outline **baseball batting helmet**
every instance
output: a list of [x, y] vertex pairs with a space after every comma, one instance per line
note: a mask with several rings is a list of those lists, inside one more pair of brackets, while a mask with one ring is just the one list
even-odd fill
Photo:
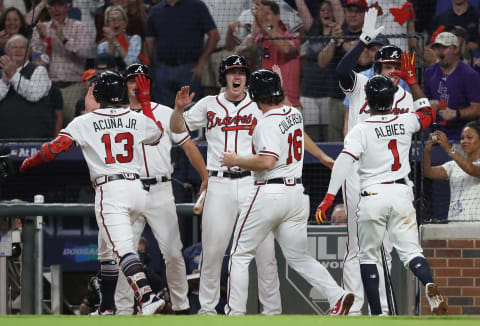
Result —
[[394, 97], [396, 90], [391, 79], [383, 75], [375, 75], [371, 77], [365, 85], [365, 92], [367, 97], [367, 101], [370, 109], [379, 112], [383, 112], [390, 111], [393, 103]]
[[120, 74], [116, 72], [110, 71], [105, 71], [100, 74], [97, 78], [97, 80], [93, 90], [93, 94], [96, 101], [100, 103], [116, 104], [120, 104], [124, 96], [125, 88], [124, 80]]
[[219, 67], [219, 82], [222, 87], [226, 86], [226, 72], [230, 69], [237, 68], [241, 68], [245, 69], [246, 74], [247, 86], [249, 82], [250, 72], [247, 59], [243, 56], [237, 55], [231, 55], [224, 58], [221, 63]]
[[129, 65], [126, 69], [125, 74], [125, 80], [126, 80], [131, 77], [133, 77], [139, 75], [144, 75], [146, 78], [151, 79], [151, 73], [149, 67], [143, 64], [139, 63], [134, 63]]
[[402, 50], [398, 47], [394, 45], [385, 45], [377, 50], [375, 55], [374, 72], [376, 74], [380, 74], [382, 67], [382, 63], [396, 63], [401, 64], [401, 58]]
[[250, 79], [250, 86], [248, 90], [250, 96], [252, 100], [256, 102], [261, 98], [278, 97], [282, 97], [283, 100], [284, 92], [281, 85], [281, 81], [279, 75], [271, 70], [265, 69], [261, 69], [252, 73]]

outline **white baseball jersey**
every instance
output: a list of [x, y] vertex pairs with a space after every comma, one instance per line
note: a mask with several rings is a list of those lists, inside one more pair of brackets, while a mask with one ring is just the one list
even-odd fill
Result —
[[102, 108], [78, 117], [68, 124], [66, 128], [61, 130], [59, 134], [70, 138], [80, 146], [90, 171], [90, 176], [92, 181], [101, 176], [122, 173], [139, 173], [140, 169], [140, 158], [135, 155], [138, 146], [142, 146], [142, 142], [146, 144], [156, 144], [160, 139], [162, 133], [154, 121], [142, 114], [134, 112], [129, 109], [123, 108]]
[[142, 154], [142, 163], [140, 176], [144, 177], [165, 176], [170, 176], [173, 172], [173, 167], [171, 161], [171, 157], [170, 153], [173, 142], [181, 146], [190, 138], [190, 135], [186, 132], [178, 134], [170, 132], [170, 117], [173, 110], [169, 107], [157, 103], [151, 102], [151, 106], [153, 114], [156, 120], [160, 122], [164, 128], [164, 132], [167, 137], [163, 137], [157, 145], [153, 146], [142, 144], [141, 150]]
[[225, 98], [225, 93], [221, 93], [216, 96], [208, 96], [203, 98], [190, 109], [184, 113], [184, 118], [187, 129], [192, 130], [196, 130], [202, 128], [206, 128], [206, 139], [208, 143], [207, 158], [207, 170], [226, 171], [230, 169], [220, 166], [220, 158], [223, 152], [230, 150], [234, 151], [239, 155], [243, 156], [252, 154], [252, 147], [251, 145], [253, 132], [262, 115], [258, 107], [250, 98], [247, 93], [243, 100], [236, 106]]
[[[355, 73], [355, 78], [354, 85], [352, 90], [345, 90], [340, 86], [349, 100], [348, 132], [358, 123], [367, 120], [370, 116], [370, 108], [369, 108], [366, 100], [365, 85], [369, 78], [359, 73]], [[397, 114], [412, 112], [413, 108], [414, 108], [412, 95], [399, 86], [395, 94], [392, 109], [392, 113]]]
[[[273, 156], [277, 159], [275, 165], [271, 170], [255, 171], [253, 176], [257, 180], [264, 180], [276, 178], [287, 177], [301, 178], [302, 174], [304, 145], [303, 119], [301, 114], [295, 107], [284, 106], [280, 108], [268, 111], [258, 125], [254, 132], [253, 139], [254, 150], [256, 154]], [[281, 135], [281, 141], [277, 138]]]
[[348, 154], [360, 162], [359, 170], [361, 190], [362, 189], [371, 185], [394, 181], [406, 177], [410, 171], [409, 154], [413, 134], [421, 130], [421, 126], [419, 118], [416, 114], [410, 113], [409, 114], [397, 115], [392, 114], [371, 116], [370, 118], [354, 127], [346, 136], [343, 153]]

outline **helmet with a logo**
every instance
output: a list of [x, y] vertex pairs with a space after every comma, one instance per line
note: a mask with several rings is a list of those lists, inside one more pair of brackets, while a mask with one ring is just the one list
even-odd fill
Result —
[[120, 74], [116, 72], [110, 71], [105, 71], [98, 76], [93, 90], [93, 94], [96, 101], [103, 104], [120, 104], [124, 96], [125, 91], [125, 87], [124, 80]]
[[385, 45], [377, 50], [375, 55], [374, 72], [376, 74], [380, 74], [382, 69], [382, 63], [396, 63], [401, 64], [401, 58], [402, 50], [398, 47], [394, 45]]
[[391, 79], [383, 75], [378, 74], [373, 76], [369, 79], [365, 85], [365, 91], [367, 99], [367, 103], [371, 110], [375, 111], [380, 112], [390, 111], [393, 103], [394, 97], [396, 90]]
[[250, 72], [247, 59], [243, 56], [237, 55], [231, 55], [224, 58], [221, 63], [219, 67], [219, 82], [222, 87], [226, 86], [226, 72], [230, 69], [237, 68], [241, 68], [245, 69], [246, 75], [246, 84], [248, 85], [249, 82]]
[[144, 75], [146, 78], [151, 79], [151, 73], [149, 67], [143, 64], [139, 63], [134, 63], [129, 65], [126, 69], [125, 74], [125, 80], [126, 80], [131, 77], [133, 77], [139, 75]]
[[281, 81], [279, 75], [275, 72], [271, 70], [267, 69], [261, 69], [252, 73], [250, 79], [250, 86], [248, 90], [250, 96], [253, 101], [257, 102], [259, 99], [279, 96], [283, 97], [284, 93], [281, 85]]

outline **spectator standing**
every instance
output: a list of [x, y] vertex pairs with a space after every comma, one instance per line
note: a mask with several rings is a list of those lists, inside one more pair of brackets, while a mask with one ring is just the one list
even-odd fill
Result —
[[140, 62], [139, 57], [141, 55], [142, 43], [141, 37], [137, 34], [131, 35], [126, 34], [126, 27], [128, 24], [128, 18], [125, 10], [120, 6], [109, 6], [105, 12], [105, 25], [103, 28], [103, 33], [106, 40], [98, 45], [97, 50], [98, 53], [109, 53], [115, 56], [120, 71], [124, 71], [127, 65]]
[[[88, 90], [91, 85], [96, 79], [97, 73], [96, 75], [95, 69], [88, 69], [82, 74], [81, 81], [82, 87], [84, 90], [85, 95], [86, 95]], [[75, 112], [75, 117], [82, 115], [85, 113], [85, 96], [84, 96], [77, 100]]]
[[[424, 155], [424, 174], [426, 178], [449, 180], [450, 190], [450, 202], [448, 214], [448, 222], [470, 222], [475, 221], [480, 222], [480, 203], [479, 199], [480, 189], [480, 124], [474, 120], [465, 125], [462, 131], [460, 143], [462, 149], [466, 156], [456, 151], [455, 147], [449, 144], [446, 134], [438, 130], [431, 134], [425, 148]], [[444, 151], [453, 159], [440, 166], [431, 167], [430, 152], [434, 144], [439, 144]]]
[[55, 115], [51, 108], [48, 94], [51, 86], [51, 82], [45, 68], [31, 62], [27, 59], [30, 53], [28, 46], [28, 40], [23, 36], [18, 34], [11, 37], [7, 42], [5, 46], [6, 55], [0, 57], [1, 78], [0, 83], [0, 138], [45, 138], [52, 137], [55, 132]]
[[80, 78], [84, 70], [85, 64], [89, 51], [90, 38], [86, 26], [79, 21], [68, 18], [67, 15], [70, 5], [68, 0], [48, 0], [48, 10], [51, 17], [51, 21], [44, 23], [38, 23], [33, 35], [32, 42], [33, 51], [46, 54], [50, 57], [49, 75], [55, 85], [61, 89], [62, 94], [64, 101], [64, 124], [68, 124], [74, 118], [75, 106], [76, 102], [83, 92], [80, 82]]
[[335, 2], [341, 7], [340, 0], [328, 1], [323, 1], [319, 9], [318, 17], [314, 18], [310, 13], [304, 0], [296, 0], [297, 7], [305, 28], [307, 36], [325, 36], [325, 39], [309, 39], [307, 43], [306, 58], [300, 92], [300, 100], [303, 111], [305, 132], [315, 141], [326, 141], [328, 137], [329, 109], [328, 111], [330, 97], [328, 96], [331, 91], [324, 84], [331, 78], [332, 69], [321, 68], [318, 64], [318, 53], [331, 41], [328, 37], [334, 30], [339, 28], [334, 7]]
[[469, 4], [468, 0], [452, 0], [452, 7], [442, 12], [438, 15], [433, 17], [429, 31], [431, 35], [440, 25], [458, 25], [464, 27], [468, 32], [470, 36], [469, 47], [472, 48], [478, 47], [479, 27], [480, 12], [475, 8]]
[[450, 140], [457, 142], [460, 138], [461, 131], [466, 121], [475, 120], [480, 116], [480, 92], [478, 92], [478, 85], [480, 85], [480, 77], [475, 70], [460, 60], [460, 54], [458, 40], [456, 36], [449, 32], [441, 32], [436, 38], [432, 46], [435, 52], [438, 62], [425, 69], [424, 78], [425, 95], [430, 99], [432, 107], [438, 110], [438, 121], [444, 126], [444, 130]]
[[28, 32], [27, 25], [24, 17], [18, 9], [14, 7], [8, 7], [5, 11], [0, 18], [0, 56], [6, 52], [4, 50], [5, 44], [13, 35], [20, 34], [28, 38], [29, 37]]
[[[384, 35], [415, 34], [415, 16], [411, 0], [368, 0], [369, 6], [377, 8], [378, 13], [377, 22], [380, 26], [385, 26]], [[402, 37], [400, 38], [389, 38], [390, 44], [395, 45], [402, 49], [402, 51], [413, 50], [416, 46], [416, 38], [408, 38]]]
[[[326, 76], [332, 76], [323, 82], [323, 87], [325, 90], [325, 96], [329, 98], [327, 107], [328, 113], [328, 141], [343, 141], [343, 132], [345, 115], [347, 108], [343, 103], [344, 95], [338, 84], [338, 80], [335, 74], [335, 69], [346, 52], [352, 48], [356, 41], [350, 38], [346, 39], [332, 38], [322, 50], [318, 53], [318, 63], [321, 69], [325, 69]], [[344, 36], [359, 37], [362, 29], [365, 13], [367, 6], [365, 0], [348, 0], [347, 4], [346, 19], [346, 25], [341, 28], [338, 25], [332, 28], [331, 35], [339, 37]], [[369, 68], [370, 58], [367, 51], [364, 51], [363, 57], [358, 62], [363, 63], [355, 66], [354, 71], [358, 72]]]
[[[280, 39], [270, 40], [269, 39], [261, 41], [262, 53], [262, 68], [272, 69], [274, 65], [278, 65], [281, 69], [284, 82], [284, 90], [287, 98], [294, 107], [301, 109], [300, 98], [300, 39]], [[280, 8], [276, 2], [269, 0], [262, 0], [259, 4], [255, 6], [253, 12], [255, 19], [253, 37], [255, 38], [254, 43], [258, 44], [262, 38], [287, 37], [295, 37], [295, 35], [283, 31], [281, 27], [280, 12]]]
[[[192, 91], [196, 92], [197, 98], [201, 95], [200, 80], [206, 64], [210, 55], [216, 48], [219, 38], [216, 26], [205, 4], [199, 0], [166, 0], [151, 8], [148, 20], [146, 38], [146, 46], [152, 59], [154, 50], [156, 52], [154, 74], [155, 85], [152, 94], [155, 101], [161, 104], [173, 107], [178, 89], [184, 85], [189, 85]], [[207, 34], [207, 41], [204, 47], [204, 34]]]

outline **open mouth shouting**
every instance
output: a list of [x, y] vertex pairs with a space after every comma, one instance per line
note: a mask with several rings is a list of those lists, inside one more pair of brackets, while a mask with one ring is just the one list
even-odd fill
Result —
[[236, 89], [241, 86], [241, 83], [239, 82], [233, 82], [232, 85], [234, 89]]

